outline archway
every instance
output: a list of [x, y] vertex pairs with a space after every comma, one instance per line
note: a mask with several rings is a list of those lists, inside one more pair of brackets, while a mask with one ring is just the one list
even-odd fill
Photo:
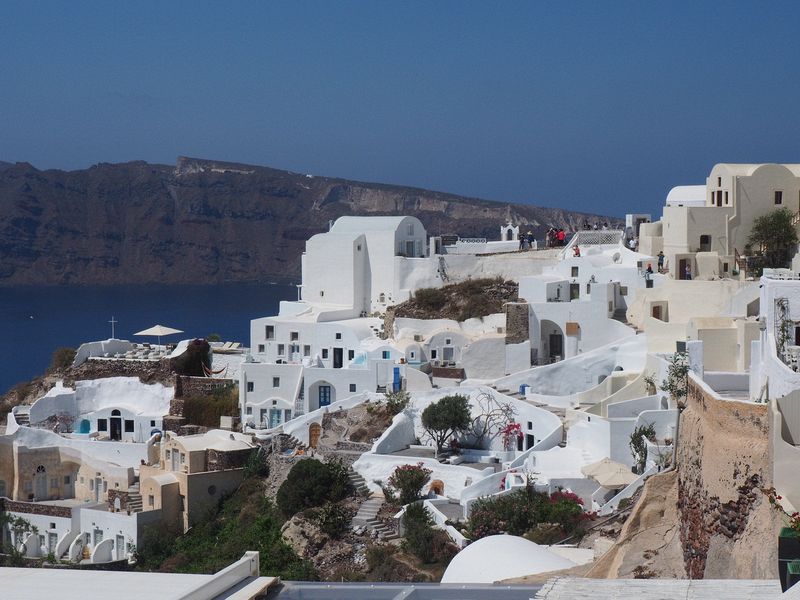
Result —
[[316, 382], [309, 387], [309, 396], [308, 400], [309, 404], [309, 411], [311, 411], [327, 406], [336, 401], [336, 392], [335, 388], [331, 383], [324, 380]]
[[552, 321], [548, 320], [542, 320], [540, 326], [540, 339], [541, 355], [546, 363], [556, 362], [564, 359], [564, 336], [563, 331], [559, 325]]
[[122, 427], [122, 423], [121, 414], [119, 410], [115, 409], [111, 411], [110, 426], [110, 440], [121, 440]]

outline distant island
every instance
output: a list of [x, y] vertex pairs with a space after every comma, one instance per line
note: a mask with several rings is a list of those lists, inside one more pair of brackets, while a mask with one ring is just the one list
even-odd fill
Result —
[[27, 163], [0, 163], [0, 286], [80, 284], [183, 284], [299, 280], [301, 252], [308, 237], [327, 230], [330, 221], [344, 215], [409, 215], [418, 217], [431, 234], [498, 239], [501, 225], [509, 220], [525, 225], [541, 239], [550, 226], [575, 229], [588, 222], [619, 225], [619, 219], [552, 208], [496, 202], [401, 186], [358, 182], [235, 163], [180, 157], [174, 167], [140, 161], [118, 164], [102, 163], [80, 171], [40, 170]]

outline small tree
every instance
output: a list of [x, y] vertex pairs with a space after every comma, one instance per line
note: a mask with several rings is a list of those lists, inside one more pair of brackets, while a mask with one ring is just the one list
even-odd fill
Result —
[[684, 409], [688, 391], [688, 374], [689, 370], [688, 357], [687, 352], [675, 352], [671, 357], [666, 378], [661, 385], [662, 391], [668, 392], [680, 409]]
[[655, 441], [655, 428], [653, 424], [647, 424], [635, 428], [630, 437], [629, 446], [639, 474], [642, 473], [646, 464], [647, 456], [647, 441]]
[[397, 391], [390, 391], [385, 394], [387, 411], [393, 416], [398, 414], [407, 408], [410, 402], [410, 396], [408, 392], [404, 390], [399, 390]]
[[435, 443], [437, 456], [448, 440], [456, 433], [466, 431], [470, 426], [470, 409], [469, 398], [463, 395], [455, 394], [445, 396], [438, 401], [429, 405], [422, 413], [421, 417], [423, 428]]
[[414, 465], [402, 465], [397, 467], [388, 479], [389, 491], [390, 496], [394, 496], [401, 505], [405, 505], [413, 502], [419, 499], [423, 488], [430, 479], [432, 470], [424, 467], [422, 461]]
[[789, 262], [798, 242], [797, 232], [792, 222], [793, 214], [786, 208], [781, 208], [755, 219], [747, 242], [754, 247], [762, 249], [763, 265], [767, 267], [785, 267]]
[[490, 441], [502, 433], [504, 429], [514, 418], [516, 410], [511, 403], [498, 401], [494, 395], [488, 392], [482, 392], [475, 397], [480, 413], [472, 419], [471, 432], [475, 437], [475, 445], [480, 448], [487, 437]]

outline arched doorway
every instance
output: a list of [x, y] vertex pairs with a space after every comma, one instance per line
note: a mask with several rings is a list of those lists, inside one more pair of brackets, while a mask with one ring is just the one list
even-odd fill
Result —
[[47, 478], [46, 468], [43, 465], [39, 465], [36, 469], [34, 477], [34, 487], [35, 499], [40, 501], [48, 499]]
[[564, 359], [564, 339], [563, 332], [560, 326], [554, 322], [549, 320], [542, 320], [540, 325], [541, 331], [541, 354], [546, 363], [556, 362]]
[[122, 427], [122, 423], [121, 414], [119, 410], [115, 409], [111, 411], [110, 428], [110, 440], [121, 440]]
[[336, 391], [334, 386], [330, 383], [324, 380], [313, 383], [309, 388], [309, 411], [311, 411], [327, 406], [336, 401]]

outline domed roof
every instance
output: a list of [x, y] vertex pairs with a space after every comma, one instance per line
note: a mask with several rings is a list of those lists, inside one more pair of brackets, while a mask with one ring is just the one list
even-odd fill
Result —
[[455, 556], [447, 568], [442, 578], [441, 583], [491, 583], [510, 578], [559, 570], [573, 567], [577, 564], [552, 552], [545, 546], [541, 546], [522, 537], [507, 535], [496, 535], [483, 538], [471, 544]]

